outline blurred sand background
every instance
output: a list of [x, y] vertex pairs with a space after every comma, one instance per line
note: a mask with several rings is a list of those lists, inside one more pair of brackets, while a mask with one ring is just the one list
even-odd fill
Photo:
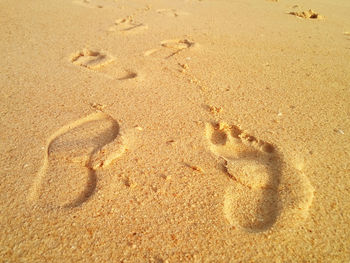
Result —
[[129, 0], [48, 0], [19, 1], [0, 0], [0, 45], [2, 52], [0, 63], [0, 262], [346, 262], [350, 254], [350, 85], [350, 2], [345, 0], [283, 0], [277, 1], [255, 0]]

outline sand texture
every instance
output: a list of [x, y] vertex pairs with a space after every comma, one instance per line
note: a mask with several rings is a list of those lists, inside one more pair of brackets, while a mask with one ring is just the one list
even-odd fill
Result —
[[0, 64], [0, 262], [319, 262], [349, 262], [350, 255], [350, 0], [249, 0], [42, 0], [24, 1], [0, 0], [0, 45], [2, 52]]

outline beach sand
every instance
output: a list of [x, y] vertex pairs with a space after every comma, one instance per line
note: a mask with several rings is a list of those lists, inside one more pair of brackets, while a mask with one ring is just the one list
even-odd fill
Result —
[[277, 1], [255, 0], [149, 0], [103, 0], [19, 1], [1, 0], [0, 5], [1, 67], [0, 82], [0, 262], [344, 262], [349, 260], [350, 250], [350, 33], [349, 0], [311, 0]]

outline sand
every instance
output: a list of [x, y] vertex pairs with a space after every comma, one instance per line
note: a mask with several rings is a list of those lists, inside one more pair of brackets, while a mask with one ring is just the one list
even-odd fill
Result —
[[350, 250], [350, 117], [350, 2], [346, 0], [297, 0], [293, 1], [239, 0], [149, 0], [103, 0], [19, 1], [1, 0], [0, 5], [0, 45], [2, 52], [0, 63], [0, 150], [0, 262], [344, 262], [349, 260]]

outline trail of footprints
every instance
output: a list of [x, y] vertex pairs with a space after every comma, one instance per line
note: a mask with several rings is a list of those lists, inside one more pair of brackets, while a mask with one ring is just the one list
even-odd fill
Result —
[[96, 112], [77, 120], [62, 127], [52, 134], [47, 141], [43, 163], [35, 178], [34, 182], [29, 192], [28, 201], [32, 203], [36, 203], [44, 207], [53, 208], [73, 208], [81, 205], [88, 200], [95, 192], [97, 181], [97, 174], [98, 170], [108, 167], [112, 162], [123, 154], [127, 148], [130, 138], [129, 134], [121, 132], [118, 122], [108, 115], [102, 112]]
[[[210, 151], [217, 156], [222, 165], [222, 169], [231, 179], [231, 184], [226, 190], [224, 197], [223, 215], [232, 226], [247, 232], [260, 232], [271, 228], [282, 214], [289, 209], [302, 217], [306, 216], [313, 199], [313, 188], [305, 175], [300, 171], [284, 163], [281, 156], [273, 145], [258, 139], [242, 131], [239, 127], [222, 123], [206, 124], [206, 138], [208, 139]], [[106, 167], [114, 160], [121, 156], [127, 147], [127, 136], [121, 135], [118, 123], [108, 115], [102, 112], [97, 112], [63, 127], [54, 133], [48, 140], [46, 147], [43, 165], [37, 175], [29, 196], [30, 201], [42, 202], [49, 206], [60, 207], [76, 207], [87, 201], [93, 194], [96, 188], [97, 176], [98, 169]], [[121, 71], [116, 69], [116, 59], [108, 53], [100, 50], [82, 49], [71, 56], [71, 61], [74, 65], [103, 74], [109, 77], [121, 80], [136, 78], [138, 74], [134, 71], [128, 70]], [[143, 56], [155, 56], [167, 59], [178, 54], [183, 51], [197, 47], [196, 43], [188, 39], [171, 39], [162, 41], [159, 47], [145, 51]], [[108, 31], [124, 34], [139, 33], [147, 29], [147, 25], [136, 20], [131, 16], [121, 19], [117, 19]], [[156, 9], [157, 14], [173, 17], [189, 14], [173, 9]], [[310, 10], [306, 12], [289, 12], [289, 14], [303, 18], [318, 19], [322, 16]], [[73, 2], [92, 8], [103, 8], [88, 0], [77, 0]], [[56, 170], [55, 174], [60, 174], [65, 179], [50, 177], [50, 169]]]
[[[133, 79], [140, 76], [135, 70], [129, 69], [121, 69], [121, 67], [116, 66], [116, 59], [111, 55], [104, 51], [95, 49], [89, 49], [85, 48], [85, 49], [78, 51], [71, 56], [70, 60], [73, 64], [93, 71], [102, 74], [106, 77], [114, 79], [123, 80]], [[194, 42], [187, 39], [173, 39], [162, 41], [160, 47], [145, 51], [143, 56], [159, 56], [167, 59], [185, 50], [197, 46]], [[138, 9], [134, 14], [121, 19], [117, 19], [108, 29], [109, 33], [117, 32], [121, 34], [133, 34], [140, 33], [149, 28], [148, 25], [134, 19], [134, 15], [140, 11], [148, 11], [151, 9], [147, 4], [146, 8]], [[188, 15], [188, 13], [176, 10], [177, 9], [157, 9], [155, 12], [161, 15], [172, 17], [176, 17], [184, 15]], [[96, 0], [74, 0], [73, 3], [76, 4], [91, 8], [102, 8], [102, 5], [97, 4]]]
[[227, 188], [224, 200], [223, 214], [230, 224], [239, 229], [249, 232], [259, 232], [267, 230], [274, 225], [278, 217], [287, 210], [295, 211], [298, 216], [305, 217], [312, 202], [314, 190], [306, 176], [296, 169], [285, 164], [280, 155], [272, 144], [259, 140], [252, 136], [244, 132], [237, 126], [224, 123], [206, 124], [206, 137], [208, 140], [210, 150], [221, 160], [223, 170], [232, 180], [232, 184]]

